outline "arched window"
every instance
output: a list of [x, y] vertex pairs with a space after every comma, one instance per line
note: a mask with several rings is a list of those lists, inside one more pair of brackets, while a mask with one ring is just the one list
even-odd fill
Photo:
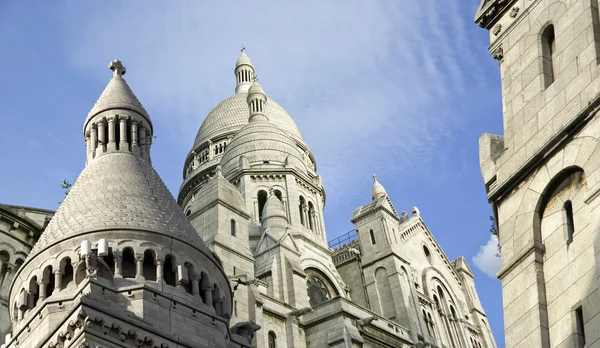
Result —
[[189, 207], [186, 211], [186, 217], [189, 217], [191, 214], [191, 210]]
[[213, 304], [212, 304], [216, 314], [220, 316], [222, 316], [223, 315], [222, 300], [219, 287], [216, 283], [213, 286], [213, 291], [212, 295], [213, 299]]
[[269, 331], [268, 336], [268, 347], [271, 348], [276, 348], [276, 336], [274, 332], [273, 331]]
[[429, 324], [431, 327], [431, 331], [433, 339], [434, 338], [436, 338], [435, 328], [435, 324], [432, 317], [430, 313], [428, 313]]
[[46, 298], [52, 295], [53, 292], [55, 288], [55, 277], [54, 275], [52, 266], [48, 266], [44, 269], [43, 274], [43, 280], [46, 287], [46, 293], [45, 291]]
[[281, 201], [283, 202], [282, 196], [282, 192], [279, 190], [274, 190], [274, 193], [277, 198]]
[[257, 195], [258, 202], [258, 206], [259, 222], [262, 222], [263, 214], [263, 209], [267, 199], [267, 192], [263, 190], [260, 190]]
[[230, 231], [231, 235], [235, 237], [236, 235], [236, 221], [233, 219], [231, 219], [230, 224]]
[[374, 233], [372, 229], [369, 232], [372, 245], [375, 245], [376, 243], [376, 241]]
[[15, 263], [15, 271], [19, 269], [21, 267], [24, 262], [24, 260], [22, 259], [17, 259]]
[[573, 236], [575, 231], [574, 226], [573, 210], [572, 206], [572, 202], [569, 200], [564, 203], [563, 209], [565, 214], [567, 233], [567, 244], [571, 244], [573, 240]]
[[135, 278], [136, 274], [136, 262], [134, 252], [132, 248], [124, 248], [122, 255], [122, 274], [123, 278]]
[[210, 282], [206, 273], [202, 272], [200, 274], [200, 296], [204, 304], [209, 305], [206, 300], [206, 292], [210, 285]]
[[306, 227], [307, 225], [305, 213], [306, 213], [306, 202], [303, 196], [300, 196], [299, 201], [299, 207], [300, 221], [302, 225]]
[[428, 261], [429, 262], [431, 263], [432, 261], [431, 254], [428, 248], [426, 247], [428, 246], [423, 245], [423, 251]]
[[156, 264], [155, 252], [150, 249], [144, 251], [143, 270], [143, 275], [146, 281], [156, 281], [157, 277]]
[[31, 308], [35, 307], [39, 298], [39, 288], [37, 276], [35, 276], [30, 280], [29, 285], [29, 296], [30, 298], [28, 302], [32, 301], [31, 302]]
[[163, 278], [166, 284], [168, 285], [175, 286], [176, 284], [176, 271], [175, 266], [176, 268], [175, 258], [170, 254], [166, 256], [165, 261], [163, 268]]
[[2, 286], [4, 279], [5, 276], [7, 272], [8, 267], [8, 263], [10, 260], [10, 256], [8, 252], [4, 250], [3, 250], [1, 251], [0, 252], [0, 287]]
[[192, 279], [195, 273], [194, 267], [191, 263], [187, 262], [183, 265], [187, 268], [188, 277], [187, 281], [185, 284], [185, 289], [189, 294], [193, 294], [193, 290], [192, 283], [191, 279]]
[[541, 37], [542, 43], [543, 74], [544, 80], [545, 88], [549, 87], [554, 81], [556, 77], [555, 64], [555, 57], [556, 53], [555, 38], [554, 26], [550, 23], [544, 30]]
[[71, 259], [67, 257], [61, 262], [62, 274], [63, 272], [62, 279], [62, 284], [61, 289], [66, 289], [70, 282], [73, 281], [74, 273], [73, 267], [71, 261]]
[[106, 255], [101, 257], [102, 259], [106, 264], [109, 268], [110, 271], [112, 275], [114, 275], [115, 269], [115, 262], [113, 253], [111, 249], [109, 247], [109, 250], [108, 255]]
[[424, 321], [425, 321], [428, 333], [429, 336], [433, 336], [431, 330], [429, 323], [429, 318], [428, 318], [426, 313], [425, 310], [422, 310], [422, 313]]

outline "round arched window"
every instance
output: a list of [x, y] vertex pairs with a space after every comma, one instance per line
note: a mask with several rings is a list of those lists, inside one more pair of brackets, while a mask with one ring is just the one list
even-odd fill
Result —
[[317, 277], [312, 276], [307, 279], [307, 290], [311, 307], [317, 306], [317, 305], [330, 299], [330, 295], [325, 284]]

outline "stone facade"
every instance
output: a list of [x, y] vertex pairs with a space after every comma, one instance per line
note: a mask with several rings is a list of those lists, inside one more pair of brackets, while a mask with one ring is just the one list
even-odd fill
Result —
[[[463, 257], [449, 261], [414, 207], [411, 215], [397, 212], [383, 186], [375, 179], [370, 202], [356, 210], [351, 220], [356, 230], [328, 243], [323, 217], [326, 195], [314, 156], [289, 114], [269, 97], [257, 80], [251, 60], [243, 52], [235, 65], [236, 93], [216, 106], [206, 118], [184, 163], [183, 180], [176, 203], [150, 164], [150, 146], [154, 130], [149, 115], [123, 79], [124, 69], [117, 61], [111, 64], [115, 74], [84, 123], [87, 150], [87, 165], [49, 224], [30, 225], [32, 239], [21, 238], [23, 259], [29, 255], [16, 274], [6, 301], [13, 330], [6, 346], [99, 347], [229, 347], [292, 348], [333, 347], [429, 347], [496, 348], [474, 286], [473, 275]], [[13, 262], [15, 252], [3, 264]]]
[[490, 50], [494, 58], [499, 60], [502, 88], [504, 135], [483, 134], [479, 141], [481, 170], [489, 200], [492, 204], [498, 225], [502, 265], [497, 276], [502, 280], [506, 347], [600, 347], [600, 317], [598, 281], [598, 228], [600, 180], [599, 112], [600, 108], [600, 17], [597, 0], [535, 0], [491, 1], [482, 1], [475, 19], [476, 23], [490, 31]]

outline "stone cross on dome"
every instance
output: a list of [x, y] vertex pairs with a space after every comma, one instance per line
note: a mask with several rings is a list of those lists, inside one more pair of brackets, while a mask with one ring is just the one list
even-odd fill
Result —
[[258, 82], [258, 78], [257, 74], [253, 74], [253, 82], [257, 83]]
[[244, 53], [245, 53], [245, 51], [246, 47], [242, 44], [241, 48], [241, 52]]
[[120, 60], [112, 60], [109, 65], [109, 69], [113, 71], [113, 75], [116, 77], [117, 76], [123, 76], [126, 72], [126, 68], [125, 68]]

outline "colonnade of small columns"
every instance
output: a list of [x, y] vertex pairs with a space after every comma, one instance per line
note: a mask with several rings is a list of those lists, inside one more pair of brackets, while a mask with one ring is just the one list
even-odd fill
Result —
[[[229, 316], [228, 309], [223, 306], [225, 297], [216, 283], [211, 282], [207, 274], [203, 272], [195, 272], [193, 265], [189, 262], [177, 263], [175, 257], [169, 254], [164, 257], [157, 257], [153, 249], [146, 249], [143, 254], [133, 252], [133, 248], [127, 247], [123, 251], [112, 253], [101, 258], [109, 267], [114, 279], [132, 279], [136, 282], [153, 281], [175, 287], [199, 299], [205, 305], [213, 309], [216, 314], [222, 316]], [[35, 275], [30, 279], [27, 289], [23, 286], [13, 306], [13, 321], [17, 323], [21, 321], [41, 302], [55, 294], [62, 292], [72, 283], [78, 284], [84, 279], [77, 279], [75, 274], [80, 274], [79, 268], [86, 266], [84, 261], [72, 261], [71, 257], [67, 256], [62, 258], [57, 269], [50, 265], [45, 266], [40, 276]], [[103, 277], [102, 273], [98, 271], [98, 276]]]
[[94, 119], [87, 128], [85, 136], [87, 147], [88, 159], [93, 158], [107, 152], [131, 152], [135, 154], [139, 154], [144, 158], [149, 158], [150, 139], [152, 138], [151, 129], [144, 122], [137, 120], [127, 115], [113, 115]]

